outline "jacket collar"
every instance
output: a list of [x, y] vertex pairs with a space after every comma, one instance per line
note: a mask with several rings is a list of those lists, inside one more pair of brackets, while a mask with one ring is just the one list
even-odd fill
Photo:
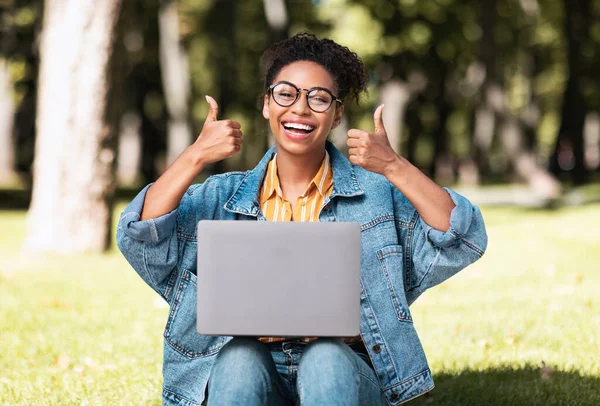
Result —
[[[224, 206], [225, 210], [246, 215], [258, 216], [259, 210], [259, 192], [269, 163], [276, 152], [276, 147], [271, 147], [263, 157], [256, 167], [247, 173], [243, 180]], [[344, 197], [358, 196], [364, 194], [358, 182], [354, 169], [348, 160], [331, 142], [327, 141], [326, 148], [330, 156], [333, 173], [333, 190], [330, 196], [330, 199], [337, 196]]]

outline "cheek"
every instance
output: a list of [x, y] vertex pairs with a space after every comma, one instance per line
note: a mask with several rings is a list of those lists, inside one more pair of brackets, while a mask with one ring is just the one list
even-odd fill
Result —
[[326, 131], [328, 131], [332, 129], [335, 123], [336, 116], [335, 117], [335, 114], [328, 116], [327, 118], [322, 121], [322, 125]]
[[278, 131], [279, 125], [278, 121], [276, 117], [271, 116], [269, 119], [269, 125], [271, 129], [271, 132], [275, 134]]

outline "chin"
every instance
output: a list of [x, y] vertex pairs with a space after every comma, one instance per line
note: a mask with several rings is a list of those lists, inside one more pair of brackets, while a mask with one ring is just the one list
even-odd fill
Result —
[[[283, 150], [292, 155], [306, 155], [312, 153], [317, 150], [321, 150], [321, 143], [316, 140], [312, 139], [303, 140], [302, 142], [299, 142], [288, 139], [284, 136], [283, 137], [275, 139], [276, 145], [278, 150]], [[324, 149], [324, 142], [323, 147]]]
[[311, 150], [310, 146], [305, 144], [301, 144], [288, 141], [290, 140], [283, 140], [283, 142], [279, 141], [276, 142], [277, 148], [279, 150], [283, 150], [290, 154], [297, 155], [301, 155], [305, 154]]

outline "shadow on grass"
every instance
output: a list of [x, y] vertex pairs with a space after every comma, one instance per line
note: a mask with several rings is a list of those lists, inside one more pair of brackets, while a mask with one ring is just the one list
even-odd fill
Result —
[[0, 210], [27, 210], [31, 199], [31, 190], [13, 189], [0, 189]]
[[464, 371], [456, 375], [444, 374], [434, 375], [436, 387], [430, 392], [409, 403], [411, 405], [547, 405], [600, 405], [600, 377], [586, 377], [574, 372], [568, 372], [554, 371], [543, 379], [538, 368], [528, 368], [520, 369], [500, 368], [491, 370], [479, 371]]

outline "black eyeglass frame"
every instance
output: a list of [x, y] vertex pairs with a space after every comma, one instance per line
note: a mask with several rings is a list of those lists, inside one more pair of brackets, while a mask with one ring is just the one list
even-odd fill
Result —
[[[268, 90], [271, 96], [275, 102], [282, 107], [287, 107], [291, 106], [296, 103], [300, 96], [301, 90], [305, 90], [306, 92], [307, 106], [313, 111], [317, 113], [323, 113], [327, 111], [335, 101], [343, 105], [343, 101], [333, 94], [329, 89], [321, 87], [314, 87], [309, 89], [303, 88], [299, 88], [291, 82], [285, 81], [281, 81], [270, 86], [269, 86]], [[316, 90], [326, 91], [332, 98], [329, 106], [322, 111], [318, 111], [313, 109], [310, 104], [309, 97], [309, 93]], [[286, 84], [296, 89], [296, 97], [291, 103], [286, 105], [279, 103], [276, 99], [273, 94], [273, 89], [277, 86], [282, 84]]]

